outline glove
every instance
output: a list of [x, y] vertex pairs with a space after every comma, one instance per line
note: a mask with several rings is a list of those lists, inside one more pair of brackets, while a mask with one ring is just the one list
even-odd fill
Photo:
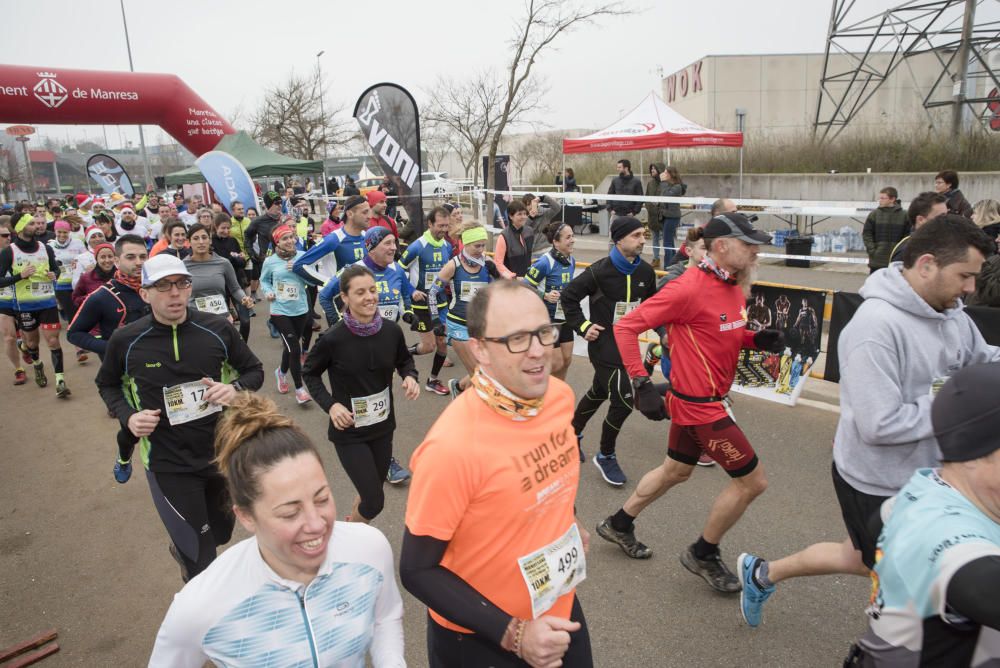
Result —
[[444, 325], [439, 323], [434, 327], [433, 331], [434, 335], [440, 337], [444, 337], [446, 334], [446, 329]]
[[634, 391], [635, 399], [635, 405], [644, 416], [651, 420], [658, 421], [664, 420], [668, 417], [663, 396], [658, 393], [652, 382], [644, 382], [637, 387]]
[[406, 323], [410, 325], [412, 331], [412, 326], [415, 320], [414, 312], [410, 311], [405, 311], [402, 316], [402, 320]]
[[785, 347], [785, 335], [781, 330], [775, 329], [766, 329], [755, 333], [753, 340], [755, 346], [759, 349], [773, 353], [777, 353], [782, 352]]

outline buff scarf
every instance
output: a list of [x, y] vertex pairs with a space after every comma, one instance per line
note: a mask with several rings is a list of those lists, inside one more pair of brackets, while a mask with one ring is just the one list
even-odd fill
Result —
[[480, 398], [491, 408], [499, 414], [517, 421], [523, 421], [539, 415], [542, 404], [542, 398], [534, 399], [524, 399], [514, 395], [497, 381], [483, 372], [481, 368], [477, 368], [471, 379], [471, 384]]
[[717, 265], [717, 264], [710, 256], [706, 255], [699, 265], [699, 269], [715, 275], [721, 280], [730, 284], [736, 284], [737, 282], [730, 274], [728, 271]]
[[369, 323], [362, 323], [356, 320], [351, 314], [349, 310], [345, 309], [343, 316], [344, 323], [351, 332], [358, 336], [372, 336], [380, 331], [382, 324], [382, 319], [377, 308], [373, 320]]
[[137, 292], [141, 286], [141, 276], [131, 277], [124, 275], [121, 271], [116, 269], [113, 279]]

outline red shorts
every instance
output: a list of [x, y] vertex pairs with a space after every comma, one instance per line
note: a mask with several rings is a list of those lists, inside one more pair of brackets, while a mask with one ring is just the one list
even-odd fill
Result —
[[759, 461], [753, 448], [742, 431], [731, 418], [727, 416], [712, 423], [699, 425], [682, 426], [672, 423], [669, 434], [668, 449], [668, 457], [679, 462], [694, 466], [703, 452], [713, 459], [732, 477], [742, 477], [752, 472], [757, 466]]

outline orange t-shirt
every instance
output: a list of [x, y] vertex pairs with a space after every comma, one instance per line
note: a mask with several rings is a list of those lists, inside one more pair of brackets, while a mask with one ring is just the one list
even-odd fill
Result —
[[[441, 563], [509, 615], [524, 619], [532, 619], [531, 597], [517, 560], [552, 543], [565, 534], [575, 522], [574, 509], [580, 469], [576, 438], [571, 423], [574, 404], [573, 391], [565, 382], [552, 377], [539, 416], [518, 422], [495, 412], [470, 388], [443, 411], [411, 458], [413, 475], [406, 513], [406, 525], [410, 533], [449, 542]], [[561, 596], [545, 614], [569, 619], [575, 591]], [[431, 609], [430, 614], [443, 627], [467, 634], [471, 631], [447, 620]]]

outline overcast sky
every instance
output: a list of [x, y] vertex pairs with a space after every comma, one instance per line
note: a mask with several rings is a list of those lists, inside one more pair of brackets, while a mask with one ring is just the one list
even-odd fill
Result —
[[[462, 77], [479, 68], [495, 67], [501, 73], [509, 56], [508, 41], [525, 7], [520, 0], [383, 0], [379, 2], [224, 0], [125, 0], [135, 71], [176, 73], [221, 114], [228, 117], [239, 105], [248, 111], [259, 101], [262, 87], [281, 81], [291, 71], [306, 73], [316, 66], [316, 54], [323, 49], [322, 69], [333, 100], [351, 111], [359, 94], [372, 83], [391, 81], [407, 87], [421, 103], [438, 76]], [[536, 69], [547, 85], [546, 106], [534, 121], [553, 128], [598, 128], [608, 125], [652, 90], [660, 91], [658, 67], [666, 75], [710, 54], [822, 52], [831, 9], [828, 0], [769, 0], [765, 2], [650, 0], [624, 3], [637, 14], [603, 20], [561, 37], [554, 48], [544, 54]], [[19, 65], [128, 71], [128, 62], [118, 0], [15, 0], [3, 2], [5, 25], [15, 27], [4, 36], [3, 61]], [[84, 137], [100, 141], [101, 128], [46, 126], [39, 130], [60, 140]], [[110, 148], [119, 147], [118, 130], [107, 127]], [[881, 9], [895, 3], [872, 0], [868, 4]], [[155, 142], [160, 133], [151, 127], [146, 140]], [[135, 137], [134, 130], [123, 131], [124, 139]]]

